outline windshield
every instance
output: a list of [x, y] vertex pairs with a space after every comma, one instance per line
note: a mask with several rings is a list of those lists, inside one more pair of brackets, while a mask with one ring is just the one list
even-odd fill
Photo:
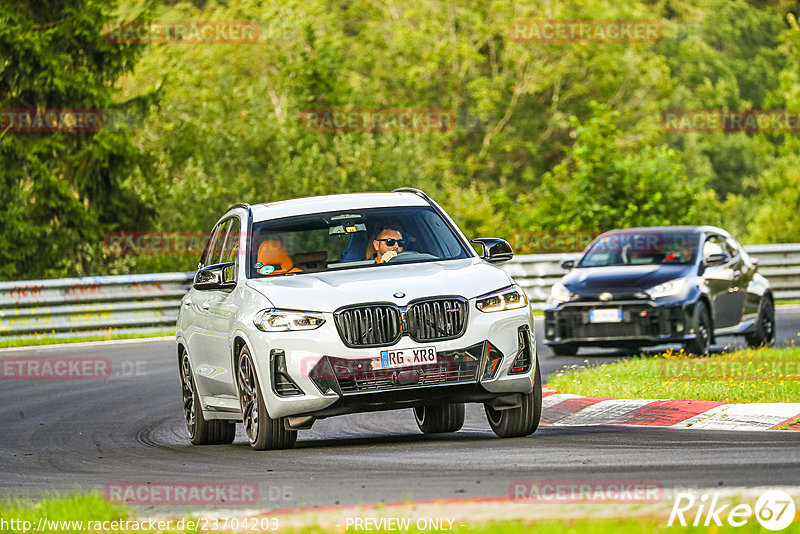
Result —
[[252, 247], [248, 256], [248, 277], [253, 278], [357, 268], [382, 268], [388, 265], [467, 258], [468, 254], [456, 236], [438, 214], [431, 207], [385, 207], [365, 209], [346, 210], [293, 217], [254, 223]]
[[610, 232], [601, 236], [592, 244], [579, 263], [578, 267], [590, 267], [620, 265], [673, 264], [692, 264], [695, 260], [699, 238], [697, 233], [682, 231], [639, 230], [627, 230]]

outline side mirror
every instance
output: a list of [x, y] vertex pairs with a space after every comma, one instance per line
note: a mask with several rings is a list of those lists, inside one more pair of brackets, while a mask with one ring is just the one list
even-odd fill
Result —
[[225, 263], [212, 265], [199, 270], [196, 274], [194, 280], [193, 287], [198, 290], [220, 290], [231, 289], [236, 286], [232, 272], [235, 267], [235, 263], [229, 262]]
[[491, 263], [503, 263], [513, 258], [513, 249], [507, 241], [497, 238], [476, 238], [471, 240], [472, 243], [478, 243], [482, 245], [483, 249], [483, 259]]
[[704, 263], [708, 266], [712, 266], [721, 265], [728, 262], [732, 258], [726, 253], [716, 253], [710, 255], [706, 258]]
[[571, 259], [566, 260], [562, 261], [560, 265], [562, 269], [569, 270], [573, 269], [575, 266], [575, 260]]

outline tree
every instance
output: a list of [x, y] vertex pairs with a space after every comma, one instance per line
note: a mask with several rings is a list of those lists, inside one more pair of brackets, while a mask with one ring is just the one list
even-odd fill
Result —
[[714, 206], [712, 201], [704, 190], [702, 181], [691, 181], [686, 174], [679, 155], [667, 146], [620, 146], [620, 131], [616, 124], [619, 114], [605, 106], [593, 102], [593, 116], [583, 124], [574, 116], [571, 121], [574, 131], [575, 141], [562, 162], [544, 176], [541, 188], [527, 200], [531, 205], [530, 227], [551, 230], [590, 230], [601, 231], [623, 227], [681, 224], [714, 223], [716, 219], [708, 208]]
[[[8, 110], [40, 110], [101, 110], [96, 118], [114, 107], [114, 84], [121, 75], [132, 70], [142, 47], [113, 45], [103, 38], [103, 24], [110, 19], [111, 4], [104, 0], [29, 0], [0, 3], [0, 110], [5, 110], [5, 128], [0, 131], [0, 201], [4, 208], [0, 213], [0, 277], [7, 279], [89, 274], [103, 269], [95, 263], [104, 259], [102, 247], [104, 233], [120, 225], [143, 228], [154, 211], [145, 200], [146, 188], [136, 172], [144, 157], [131, 142], [130, 133], [109, 131], [108, 122], [97, 131], [23, 131], [12, 125]], [[149, 100], [145, 97], [116, 108], [144, 114]]]

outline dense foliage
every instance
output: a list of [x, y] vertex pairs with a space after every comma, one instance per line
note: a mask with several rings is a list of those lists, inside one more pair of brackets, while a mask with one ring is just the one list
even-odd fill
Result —
[[[510, 236], [542, 230], [597, 231], [620, 226], [695, 223], [723, 224], [748, 242], [800, 242], [800, 144], [795, 133], [666, 133], [661, 124], [662, 110], [800, 109], [800, 32], [796, 2], [774, 0], [644, 0], [516, 3], [505, 0], [468, 1], [268, 0], [168, 2], [155, 6], [124, 0], [117, 6], [98, 0], [24, 1], [0, 6], [0, 108], [60, 107], [71, 108], [104, 107], [114, 102], [134, 105], [146, 120], [133, 132], [60, 133], [0, 132], [2, 192], [0, 277], [14, 278], [192, 269], [196, 256], [116, 256], [103, 249], [102, 236], [111, 230], [206, 232], [229, 205], [244, 201], [256, 203], [300, 196], [412, 186], [426, 190], [450, 212], [468, 235]], [[258, 42], [114, 44], [103, 38], [104, 22], [141, 19], [252, 21], [259, 26]], [[666, 35], [656, 42], [520, 42], [509, 38], [512, 21], [523, 19], [632, 19], [661, 21]], [[399, 108], [447, 110], [455, 119], [455, 127], [432, 131], [322, 131], [308, 126], [303, 113], [310, 110], [382, 110]]]

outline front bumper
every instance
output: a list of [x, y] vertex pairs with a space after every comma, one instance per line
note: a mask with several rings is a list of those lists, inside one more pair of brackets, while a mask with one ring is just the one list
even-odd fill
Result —
[[[491, 402], [495, 399], [532, 392], [532, 377], [535, 370], [536, 356], [532, 317], [528, 308], [494, 313], [482, 313], [471, 307], [467, 328], [461, 337], [444, 341], [418, 343], [405, 336], [393, 346], [370, 348], [352, 348], [343, 343], [332, 320], [316, 330], [308, 332], [289, 332], [251, 337], [251, 343], [262, 392], [271, 418], [312, 415], [318, 418], [332, 415], [390, 409], [447, 402]], [[439, 357], [437, 363], [397, 369], [376, 369], [382, 350], [420, 348], [434, 346]], [[529, 364], [521, 369], [518, 364], [526, 353]]]
[[[663, 305], [650, 301], [638, 301], [594, 302], [576, 302], [566, 303], [545, 311], [545, 344], [550, 345], [581, 344], [604, 347], [647, 346], [672, 343], [682, 343], [695, 338], [691, 309], [682, 302], [673, 302]], [[589, 311], [603, 309], [621, 309], [622, 320], [618, 322], [590, 322]]]

